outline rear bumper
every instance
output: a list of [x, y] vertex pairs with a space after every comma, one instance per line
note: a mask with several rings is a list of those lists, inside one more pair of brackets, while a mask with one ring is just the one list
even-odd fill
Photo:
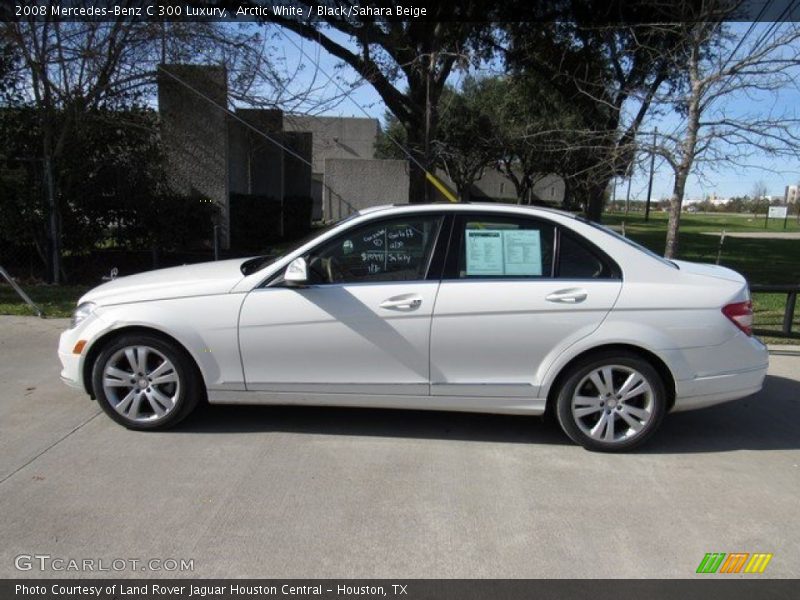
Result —
[[[672, 412], [697, 409], [749, 396], [761, 390], [768, 370], [768, 348], [756, 338], [749, 338], [743, 335], [737, 335], [731, 340], [719, 346], [692, 349], [683, 351], [689, 365], [699, 365], [706, 368], [697, 372], [693, 378], [676, 382], [676, 400]], [[724, 365], [730, 367], [725, 370]]]

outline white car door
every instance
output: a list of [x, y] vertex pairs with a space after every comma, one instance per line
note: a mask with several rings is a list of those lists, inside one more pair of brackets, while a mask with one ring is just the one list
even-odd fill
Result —
[[285, 286], [278, 281], [250, 292], [244, 301], [240, 317], [240, 346], [247, 389], [254, 391], [327, 393], [429, 395], [429, 349], [431, 317], [439, 285], [438, 274], [434, 281], [426, 278], [443, 218], [439, 214], [424, 213], [410, 216], [378, 219], [356, 226], [317, 247], [306, 256], [312, 280], [310, 285], [301, 288]]
[[568, 346], [594, 331], [612, 308], [621, 289], [621, 279], [618, 267], [600, 252], [575, 235], [563, 232], [550, 222], [526, 217], [473, 214], [466, 213], [456, 219], [445, 271], [434, 313], [431, 338], [431, 394], [435, 395], [538, 398], [540, 381], [539, 369]]

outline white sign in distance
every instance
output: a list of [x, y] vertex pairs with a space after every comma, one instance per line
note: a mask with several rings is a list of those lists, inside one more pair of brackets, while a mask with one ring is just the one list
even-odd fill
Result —
[[773, 219], [771, 218], [776, 218], [783, 219], [787, 217], [788, 211], [788, 206], [770, 206], [768, 210], [768, 218]]

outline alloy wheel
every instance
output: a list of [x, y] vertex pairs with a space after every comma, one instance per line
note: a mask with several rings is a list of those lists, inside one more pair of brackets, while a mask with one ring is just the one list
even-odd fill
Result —
[[180, 396], [181, 384], [178, 372], [173, 364], [164, 354], [149, 346], [137, 345], [123, 347], [114, 353], [104, 365], [102, 384], [105, 395], [113, 409], [125, 418], [140, 423], [158, 421], [163, 419], [174, 410]]
[[598, 442], [613, 443], [632, 439], [642, 432], [653, 419], [655, 404], [653, 388], [644, 375], [632, 367], [620, 365], [605, 365], [591, 371], [577, 385], [571, 401], [571, 412], [575, 423], [585, 435]]

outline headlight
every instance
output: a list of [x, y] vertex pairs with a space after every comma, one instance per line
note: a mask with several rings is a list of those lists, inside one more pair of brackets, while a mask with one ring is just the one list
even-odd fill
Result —
[[96, 306], [93, 302], [86, 302], [77, 306], [75, 310], [72, 315], [71, 320], [70, 328], [74, 328], [80, 323], [88, 317], [94, 310]]

